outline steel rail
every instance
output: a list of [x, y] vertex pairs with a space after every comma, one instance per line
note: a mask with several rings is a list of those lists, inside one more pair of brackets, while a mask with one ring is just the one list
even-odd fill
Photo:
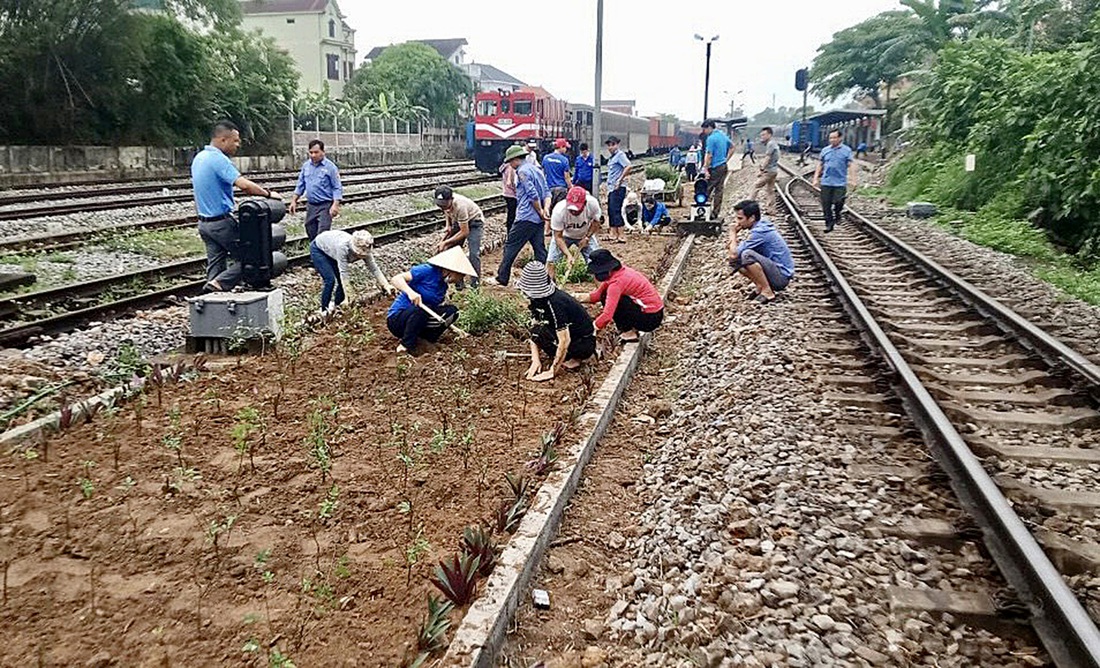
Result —
[[[172, 296], [184, 297], [199, 294], [205, 283], [205, 277], [154, 290], [16, 325], [0, 330], [0, 345], [11, 347], [25, 345], [31, 337], [69, 331], [94, 318], [155, 303]], [[205, 269], [206, 258], [194, 258], [154, 268], [17, 296], [0, 300], [0, 315], [9, 315], [27, 310], [31, 306], [21, 303], [30, 300], [44, 308], [52, 302], [98, 294], [105, 288], [139, 282], [150, 284], [164, 280], [202, 273]], [[434, 208], [383, 219], [350, 225], [341, 229], [351, 231], [399, 225], [399, 229], [381, 232], [374, 235], [377, 244], [383, 245], [411, 235], [439, 229], [442, 219]], [[504, 208], [501, 195], [475, 199], [485, 213], [496, 212]], [[302, 265], [310, 262], [309, 252], [288, 255], [288, 266]], [[308, 239], [304, 235], [287, 240], [286, 247], [300, 245]], [[425, 218], [431, 219], [426, 222], [416, 224]]]
[[[12, 220], [97, 211], [104, 211], [189, 202], [193, 197], [192, 193], [186, 191], [151, 197], [128, 199], [60, 204], [51, 204], [43, 206], [0, 211], [0, 220]], [[478, 175], [484, 180], [496, 178], [462, 167], [463, 168], [434, 172], [425, 172], [422, 176], [406, 173], [371, 175], [360, 178], [345, 179], [344, 184], [348, 186], [391, 182], [403, 179], [442, 177], [470, 172]], [[293, 186], [293, 181], [284, 181], [270, 184], [274, 189]], [[344, 198], [345, 203], [352, 201], [352, 194]], [[110, 193], [101, 193], [92, 196], [110, 195]], [[55, 198], [56, 199], [74, 199], [73, 197]]]
[[[44, 198], [56, 200], [160, 191], [165, 188], [175, 189], [190, 188], [191, 180], [189, 176], [168, 176], [160, 180], [149, 178], [95, 182], [67, 182], [29, 185], [14, 187], [10, 190], [45, 190], [51, 188], [84, 187], [84, 189], [47, 194], [39, 193], [29, 193], [13, 195], [0, 195], [0, 206], [37, 201]], [[414, 171], [420, 169], [458, 167], [474, 168], [473, 162], [468, 160], [452, 160], [423, 163], [412, 163], [388, 166], [366, 167], [353, 167], [341, 171], [342, 176], [350, 176], [367, 174], [378, 175]], [[257, 182], [261, 179], [291, 179], [297, 176], [298, 170], [251, 172], [245, 176]]]
[[953, 489], [963, 506], [980, 524], [986, 545], [1002, 573], [1031, 612], [1031, 623], [1057, 666], [1100, 668], [1100, 632], [1044, 552], [954, 426], [809, 229], [790, 192], [791, 185], [800, 182], [809, 187], [803, 178], [797, 175], [778, 191], [791, 214], [799, 236], [811, 252], [846, 311], [860, 330], [861, 337], [894, 372], [898, 391], [909, 414], [915, 421], [938, 462], [948, 475]]
[[[135, 222], [92, 230], [57, 234], [20, 237], [0, 241], [0, 253], [14, 253], [28, 250], [43, 251], [58, 251], [75, 247], [97, 238], [123, 233], [129, 233], [190, 226], [197, 224], [197, 217], [193, 216]], [[363, 202], [399, 194], [407, 194], [431, 188], [423, 183], [388, 188], [361, 193], [351, 193], [344, 196], [343, 203], [348, 204]], [[493, 181], [498, 178], [474, 172], [466, 176], [449, 180], [448, 185], [457, 187]]]

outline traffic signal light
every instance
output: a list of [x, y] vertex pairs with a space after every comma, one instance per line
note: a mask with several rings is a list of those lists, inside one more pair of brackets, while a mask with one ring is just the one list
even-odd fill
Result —
[[271, 288], [271, 280], [285, 271], [287, 264], [287, 257], [280, 250], [284, 245], [286, 238], [285, 228], [279, 224], [286, 212], [285, 205], [281, 200], [270, 199], [244, 201], [238, 208], [239, 230], [239, 254], [242, 264], [242, 281], [254, 289], [266, 290]]
[[796, 90], [801, 91], [806, 91], [808, 87], [808, 82], [809, 72], [807, 68], [803, 68], [796, 71], [795, 86]]

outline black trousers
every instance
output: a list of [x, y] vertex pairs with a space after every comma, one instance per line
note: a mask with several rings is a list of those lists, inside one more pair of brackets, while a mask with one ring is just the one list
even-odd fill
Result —
[[512, 224], [515, 222], [518, 203], [516, 197], [504, 197], [506, 205], [506, 231], [511, 229]]
[[824, 212], [824, 216], [827, 230], [833, 229], [836, 223], [840, 221], [846, 201], [846, 186], [821, 186], [821, 204]]
[[[557, 332], [551, 327], [547, 325], [539, 325], [532, 328], [531, 337], [540, 350], [552, 358], [556, 355], [558, 344]], [[596, 353], [596, 340], [594, 334], [576, 339], [571, 339], [566, 355], [565, 360], [582, 360], [587, 359]]]
[[632, 299], [623, 295], [619, 301], [613, 316], [613, 321], [620, 332], [635, 330], [642, 332], [652, 332], [662, 324], [664, 312], [663, 308], [655, 313], [643, 313], [640, 306]]
[[[386, 318], [387, 326], [392, 335], [400, 339], [407, 350], [412, 351], [421, 337], [434, 343], [447, 331], [447, 326], [431, 317], [421, 308], [414, 306], [410, 306]], [[444, 304], [432, 309], [439, 315], [445, 319], [457, 318], [458, 310], [454, 305]]]

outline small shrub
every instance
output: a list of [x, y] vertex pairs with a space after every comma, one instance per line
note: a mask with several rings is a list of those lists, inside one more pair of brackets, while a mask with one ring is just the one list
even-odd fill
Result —
[[431, 578], [431, 583], [436, 587], [457, 607], [463, 607], [472, 600], [476, 592], [476, 583], [480, 566], [478, 558], [463, 554], [454, 554], [449, 561], [440, 562], [436, 567]]
[[566, 257], [562, 257], [555, 263], [557, 281], [559, 284], [582, 283], [591, 281], [593, 278], [588, 268], [588, 264], [582, 258], [572, 262]]
[[525, 325], [526, 317], [515, 301], [505, 298], [497, 298], [488, 293], [476, 289], [458, 292], [453, 300], [460, 311], [458, 326], [470, 334], [478, 334]]
[[463, 553], [469, 556], [479, 558], [479, 574], [483, 577], [488, 577], [496, 564], [497, 554], [497, 546], [486, 526], [476, 525], [464, 528], [461, 548]]
[[418, 631], [418, 649], [429, 654], [443, 650], [446, 646], [446, 634], [450, 627], [451, 623], [447, 615], [455, 608], [452, 602], [433, 596], [428, 596], [428, 614]]
[[678, 171], [666, 163], [652, 163], [645, 166], [645, 175], [646, 179], [660, 179], [664, 180], [666, 184], [674, 184], [678, 176]]

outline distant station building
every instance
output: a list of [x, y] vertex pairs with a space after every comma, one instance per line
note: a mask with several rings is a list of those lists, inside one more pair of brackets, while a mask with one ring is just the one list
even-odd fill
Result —
[[491, 65], [482, 63], [468, 63], [461, 68], [469, 77], [479, 92], [493, 92], [498, 91], [515, 92], [529, 85], [509, 74]]
[[335, 0], [247, 0], [241, 3], [244, 29], [259, 29], [264, 35], [273, 38], [279, 47], [288, 52], [294, 60], [301, 74], [300, 87], [303, 91], [320, 92], [327, 82], [332, 98], [342, 98], [344, 87], [354, 73], [356, 51], [355, 44], [355, 31], [348, 26]]
[[806, 141], [815, 149], [819, 149], [828, 144], [828, 134], [834, 130], [840, 130], [843, 142], [853, 148], [864, 142], [869, 148], [878, 145], [882, 138], [882, 121], [887, 112], [883, 109], [844, 109], [817, 113], [807, 117], [805, 125], [805, 134], [803, 139], [803, 127], [801, 121], [795, 121], [790, 125], [791, 147], [804, 146]]

